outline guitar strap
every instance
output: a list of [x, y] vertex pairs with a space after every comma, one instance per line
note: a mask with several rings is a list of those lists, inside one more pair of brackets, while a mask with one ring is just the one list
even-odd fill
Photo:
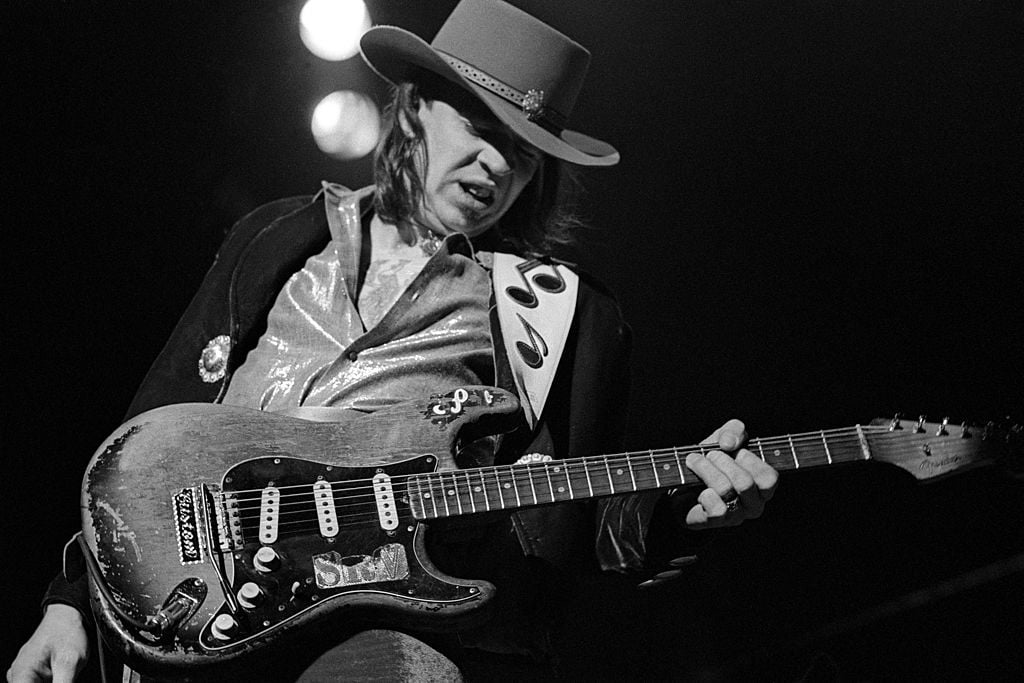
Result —
[[567, 339], [575, 311], [579, 277], [563, 264], [532, 259], [496, 252], [494, 256], [493, 277], [495, 303], [505, 350], [528, 424], [533, 429], [542, 414]]

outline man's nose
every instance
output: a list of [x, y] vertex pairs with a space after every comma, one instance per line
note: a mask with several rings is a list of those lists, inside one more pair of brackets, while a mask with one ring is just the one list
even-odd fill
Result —
[[501, 150], [491, 142], [483, 141], [482, 147], [478, 154], [478, 160], [489, 174], [493, 176], [503, 176], [512, 172], [512, 167], [506, 154], [503, 154]]

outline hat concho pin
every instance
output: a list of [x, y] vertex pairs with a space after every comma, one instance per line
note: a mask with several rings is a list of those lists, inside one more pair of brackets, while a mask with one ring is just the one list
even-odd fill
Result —
[[207, 383], [214, 383], [222, 379], [226, 373], [227, 362], [231, 347], [231, 338], [227, 335], [218, 335], [209, 341], [200, 355], [198, 366], [199, 373], [203, 381]]
[[531, 89], [524, 94], [521, 104], [522, 110], [527, 116], [528, 120], [532, 121], [542, 115], [544, 110], [544, 102], [545, 94], [543, 90]]

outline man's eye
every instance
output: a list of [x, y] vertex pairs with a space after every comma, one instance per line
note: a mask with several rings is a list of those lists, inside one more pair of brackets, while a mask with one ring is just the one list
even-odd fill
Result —
[[532, 147], [521, 144], [516, 144], [516, 152], [519, 157], [533, 163], [539, 163], [542, 156], [541, 152]]

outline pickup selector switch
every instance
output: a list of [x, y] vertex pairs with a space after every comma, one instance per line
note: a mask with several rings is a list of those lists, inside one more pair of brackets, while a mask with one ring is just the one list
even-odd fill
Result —
[[247, 609], [253, 609], [263, 602], [264, 594], [262, 590], [255, 582], [247, 582], [242, 585], [237, 594], [237, 598], [240, 605]]
[[281, 563], [280, 557], [274, 549], [268, 546], [262, 546], [255, 554], [253, 558], [253, 564], [255, 569], [262, 573], [269, 573], [275, 571], [280, 567]]

